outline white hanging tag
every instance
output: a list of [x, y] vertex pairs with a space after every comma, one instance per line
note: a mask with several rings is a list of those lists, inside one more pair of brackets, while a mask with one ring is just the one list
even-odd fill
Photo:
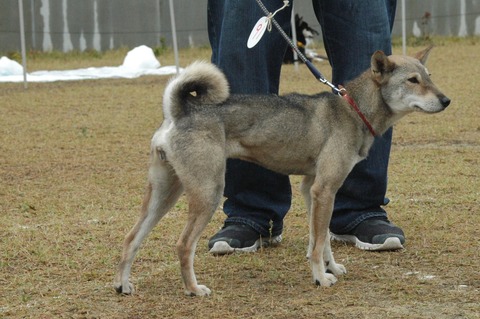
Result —
[[262, 16], [257, 22], [251, 32], [247, 42], [247, 47], [249, 48], [253, 48], [260, 40], [264, 34], [268, 26], [269, 22], [269, 18], [265, 16]]

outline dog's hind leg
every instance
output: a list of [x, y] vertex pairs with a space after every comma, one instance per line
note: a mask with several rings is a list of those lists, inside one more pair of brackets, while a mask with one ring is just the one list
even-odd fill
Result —
[[185, 294], [191, 296], [202, 296], [209, 295], [211, 292], [209, 288], [203, 285], [198, 285], [194, 270], [194, 258], [197, 244], [203, 231], [214, 213], [219, 204], [223, 194], [223, 181], [219, 181], [214, 187], [202, 187], [194, 189], [187, 189], [186, 191], [189, 203], [189, 209], [187, 223], [177, 243], [177, 253], [180, 261], [181, 273], [185, 288]]
[[[198, 284], [194, 271], [194, 259], [196, 247], [202, 233], [218, 206], [222, 198], [224, 189], [225, 159], [223, 156], [216, 156], [222, 151], [208, 152], [203, 156], [198, 153], [194, 163], [190, 163], [188, 172], [180, 177], [185, 187], [185, 191], [188, 201], [188, 216], [186, 225], [177, 243], [177, 253], [180, 261], [181, 273], [185, 288], [185, 294], [192, 296], [202, 296], [209, 295], [211, 291], [208, 287]], [[201, 167], [197, 166], [200, 162]]]
[[149, 182], [143, 202], [141, 215], [136, 224], [126, 236], [124, 242], [123, 254], [118, 269], [114, 285], [115, 290], [119, 293], [125, 294], [129, 294], [133, 293], [133, 286], [129, 281], [129, 277], [133, 261], [138, 250], [142, 242], [152, 229], [176, 202], [183, 191], [183, 187], [173, 169], [167, 162], [163, 161], [159, 158], [158, 154], [153, 154], [152, 161], [149, 172]]

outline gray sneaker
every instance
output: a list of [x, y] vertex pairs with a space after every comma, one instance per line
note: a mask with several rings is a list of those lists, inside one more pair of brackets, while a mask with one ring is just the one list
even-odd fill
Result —
[[333, 240], [355, 244], [354, 245], [358, 248], [364, 250], [381, 251], [390, 250], [388, 251], [403, 249], [403, 245], [405, 242], [405, 236], [402, 230], [397, 226], [393, 224], [387, 219], [381, 219], [371, 218], [373, 219], [368, 219], [362, 222], [348, 234], [339, 234], [331, 233], [331, 237]]
[[250, 226], [243, 224], [229, 224], [225, 226], [210, 239], [208, 245], [210, 253], [217, 255], [229, 254], [237, 251], [242, 252], [256, 252], [259, 247], [265, 247], [271, 245], [275, 245], [280, 243], [282, 239], [281, 235], [270, 237], [263, 237]]

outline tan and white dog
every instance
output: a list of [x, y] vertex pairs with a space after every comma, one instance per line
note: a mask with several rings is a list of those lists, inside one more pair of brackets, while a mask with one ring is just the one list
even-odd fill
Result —
[[[123, 253], [114, 285], [118, 293], [131, 294], [134, 288], [128, 279], [134, 258], [142, 242], [152, 229], [176, 202], [181, 194], [185, 192], [188, 200], [188, 221], [176, 245], [186, 294], [200, 296], [210, 294], [210, 289], [197, 283], [193, 266], [195, 251], [200, 236], [222, 199], [227, 158], [237, 158], [256, 163], [279, 173], [305, 176], [301, 187], [308, 211], [310, 231], [308, 251], [313, 275], [313, 282], [322, 286], [330, 286], [336, 282], [336, 276], [346, 273], [344, 266], [335, 262], [330, 246], [329, 227], [335, 195], [354, 165], [366, 157], [374, 139], [364, 122], [344, 98], [329, 92], [312, 95], [290, 94], [285, 96], [267, 95], [230, 95], [227, 81], [223, 73], [211, 63], [195, 62], [170, 81], [164, 93], [163, 104], [164, 121], [152, 138], [149, 181], [139, 220], [125, 238]], [[416, 111], [434, 113], [444, 110], [451, 102], [432, 82], [424, 65], [431, 47], [413, 57], [386, 55], [378, 50], [371, 57], [371, 68], [345, 86], [348, 94], [355, 101], [375, 132], [380, 135], [406, 114]]]

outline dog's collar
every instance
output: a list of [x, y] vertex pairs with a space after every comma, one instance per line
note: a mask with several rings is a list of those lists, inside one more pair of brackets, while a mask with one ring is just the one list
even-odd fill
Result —
[[353, 98], [348, 95], [346, 90], [343, 86], [339, 85], [339, 95], [343, 97], [352, 107], [362, 120], [367, 127], [373, 137], [377, 136], [377, 134], [370, 123], [365, 116], [361, 111], [356, 103], [353, 99]]

